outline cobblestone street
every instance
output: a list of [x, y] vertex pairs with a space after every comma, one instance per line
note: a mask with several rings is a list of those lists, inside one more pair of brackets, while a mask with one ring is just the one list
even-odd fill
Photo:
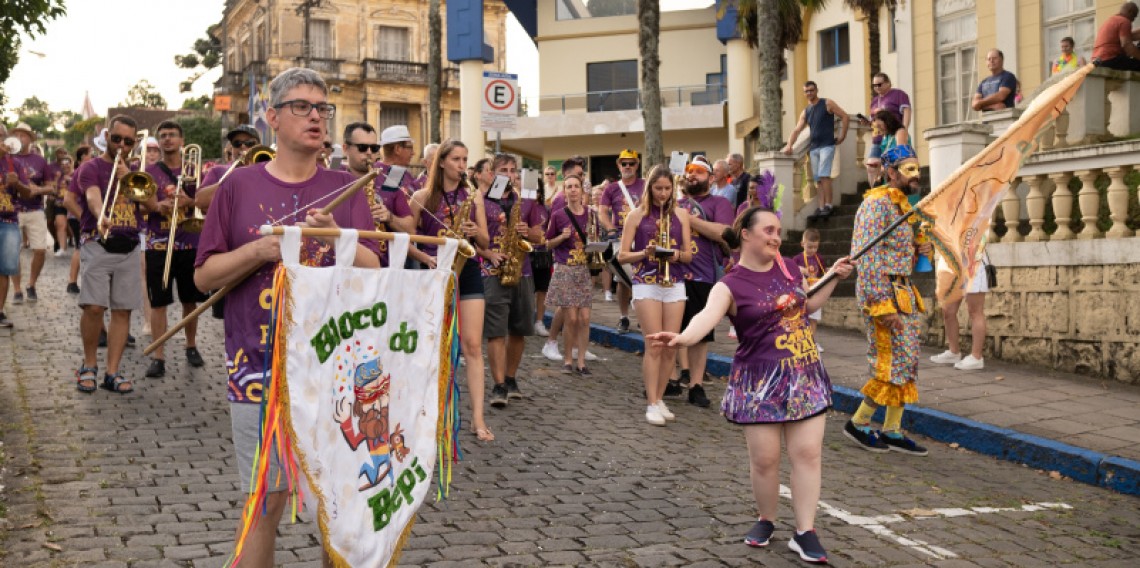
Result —
[[[589, 379], [567, 376], [538, 354], [542, 338], [531, 339], [519, 379], [526, 398], [500, 410], [488, 408], [488, 421], [498, 440], [481, 444], [466, 430], [461, 437], [464, 458], [456, 467], [449, 500], [424, 505], [400, 563], [407, 566], [790, 566], [803, 564], [786, 546], [792, 529], [789, 502], [782, 500], [776, 535], [768, 549], [751, 549], [741, 542], [754, 517], [743, 438], [715, 409], [698, 409], [679, 399], [669, 403], [678, 419], [663, 428], [645, 424], [638, 355], [592, 346], [600, 357]], [[198, 343], [208, 367], [191, 371], [182, 354], [181, 335], [167, 346], [167, 377], [146, 380], [140, 313], [132, 327], [140, 342], [124, 354], [124, 373], [135, 381], [135, 393], [123, 396], [100, 390], [90, 396], [76, 391], [73, 374], [81, 359], [75, 298], [64, 293], [67, 262], [50, 256], [39, 287], [40, 302], [5, 308], [16, 329], [0, 331], [0, 438], [3, 442], [0, 521], [3, 566], [222, 566], [229, 553], [243, 495], [231, 451], [220, 320], [202, 318]], [[841, 436], [846, 414], [832, 413], [825, 440], [823, 493], [816, 528], [834, 566], [1133, 566], [1140, 554], [1140, 500], [925, 439], [930, 457], [866, 453]], [[283, 525], [276, 558], [279, 565], [320, 565], [315, 524]], [[862, 356], [827, 352], [827, 365], [862, 365]], [[708, 396], [718, 402], [724, 382], [712, 382]]]

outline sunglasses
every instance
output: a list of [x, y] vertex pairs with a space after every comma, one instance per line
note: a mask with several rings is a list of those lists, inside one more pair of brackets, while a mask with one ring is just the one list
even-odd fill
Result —
[[138, 141], [134, 138], [126, 137], [116, 134], [112, 134], [107, 137], [111, 143], [118, 144], [122, 143], [127, 146], [132, 146]]
[[872, 85], [874, 88], [878, 88], [883, 86], [885, 84], [883, 83], [872, 83]]
[[242, 147], [247, 148], [251, 148], [257, 145], [259, 141], [252, 139], [246, 140], [232, 143], [232, 146], [236, 148]]
[[624, 161], [619, 164], [622, 167], [635, 167], [637, 166], [637, 162], [635, 161]]
[[378, 153], [381, 149], [381, 144], [351, 143], [345, 143], [350, 147], [355, 147], [358, 152], [365, 153], [370, 152], [374, 153]]

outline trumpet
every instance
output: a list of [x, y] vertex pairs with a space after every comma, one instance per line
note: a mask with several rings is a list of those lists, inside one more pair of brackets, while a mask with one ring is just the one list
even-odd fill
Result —
[[[666, 212], [663, 204], [660, 208], [661, 216], [658, 222], [658, 233], [657, 244], [659, 271], [660, 277], [657, 283], [663, 287], [671, 287], [675, 284], [670, 275], [670, 264], [669, 259], [672, 249], [669, 247], [670, 241], [671, 219], [672, 211]], [[664, 250], [670, 254], [662, 254]]]
[[181, 151], [181, 172], [178, 178], [173, 199], [173, 206], [169, 221], [170, 227], [167, 243], [167, 249], [163, 277], [163, 288], [169, 287], [169, 279], [173, 256], [176, 230], [179, 226], [178, 216], [179, 212], [178, 201], [182, 194], [183, 185], [197, 185], [201, 168], [201, 147], [195, 143], [183, 147]]

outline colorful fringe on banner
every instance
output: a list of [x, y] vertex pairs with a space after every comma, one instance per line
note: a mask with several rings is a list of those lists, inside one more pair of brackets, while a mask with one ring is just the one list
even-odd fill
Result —
[[460, 352], [459, 334], [460, 314], [458, 308], [457, 277], [453, 271], [450, 275], [446, 293], [447, 305], [442, 328], [444, 332], [440, 346], [439, 395], [440, 410], [437, 428], [438, 475], [437, 490], [437, 500], [445, 499], [448, 495], [452, 474], [452, 465], [463, 457], [459, 443], [459, 433], [461, 429], [460, 404], [460, 392], [457, 378], [457, 374]]

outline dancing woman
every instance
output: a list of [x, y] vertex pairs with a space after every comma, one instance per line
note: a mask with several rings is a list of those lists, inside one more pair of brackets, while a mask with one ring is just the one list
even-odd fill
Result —
[[[797, 531], [788, 546], [808, 562], [826, 562], [826, 554], [814, 531], [814, 519], [821, 487], [821, 453], [827, 410], [831, 405], [831, 383], [817, 352], [806, 315], [820, 308], [835, 288], [835, 279], [810, 298], [806, 297], [800, 268], [780, 257], [780, 220], [772, 211], [753, 206], [740, 215], [723, 236], [730, 247], [742, 250], [739, 264], [713, 287], [707, 305], [681, 334], [667, 331], [646, 335], [646, 339], [654, 346], [674, 347], [695, 344], [727, 314], [740, 335], [721, 409], [728, 421], [743, 425], [750, 463], [750, 478], [759, 518], [745, 538], [745, 543], [756, 548], [766, 546], [774, 529], [778, 502], [781, 437], [786, 445], [792, 468], [792, 505]], [[843, 278], [852, 272], [852, 264], [845, 258], [836, 261], [834, 270]]]

